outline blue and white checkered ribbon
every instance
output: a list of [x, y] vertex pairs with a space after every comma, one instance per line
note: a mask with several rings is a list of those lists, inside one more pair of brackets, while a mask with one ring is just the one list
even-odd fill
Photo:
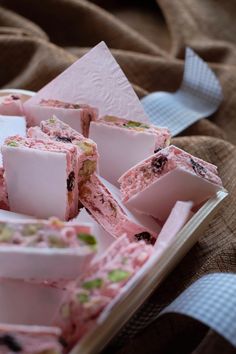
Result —
[[188, 316], [206, 325], [223, 337], [236, 347], [236, 274], [224, 273], [214, 273], [202, 277], [194, 283], [183, 292], [169, 305], [160, 312], [160, 305], [151, 302], [147, 302], [122, 329], [114, 341], [112, 345], [124, 345], [125, 341], [136, 336], [141, 331], [150, 326], [155, 321], [161, 320], [162, 316], [175, 313]]
[[213, 273], [205, 276], [201, 278], [184, 291], [184, 292], [162, 311], [158, 317], [164, 314], [171, 313], [177, 313], [189, 316], [205, 324], [228, 340], [232, 345], [236, 347], [236, 274], [222, 273]]
[[221, 86], [216, 76], [207, 64], [191, 49], [187, 47], [186, 51], [184, 71], [183, 81], [180, 87], [175, 93], [161, 92], [154, 92], [144, 97], [141, 101], [148, 116], [153, 124], [160, 126], [168, 127], [173, 135], [176, 135], [194, 123], [201, 119], [212, 115], [218, 108], [223, 98]]

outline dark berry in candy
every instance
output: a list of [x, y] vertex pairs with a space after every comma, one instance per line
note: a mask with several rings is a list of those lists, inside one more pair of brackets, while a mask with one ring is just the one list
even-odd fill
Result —
[[148, 244], [154, 244], [155, 242], [155, 238], [153, 238], [149, 232], [142, 232], [134, 235], [137, 241], [139, 241], [143, 240], [144, 241]]
[[58, 141], [66, 143], [72, 143], [72, 139], [70, 137], [58, 136], [56, 138], [57, 142]]
[[152, 159], [151, 166], [153, 173], [158, 173], [162, 171], [167, 161], [168, 160], [166, 156], [160, 155], [162, 156], [155, 157]]
[[75, 174], [72, 170], [72, 173], [71, 171], [67, 179], [67, 189], [70, 193], [72, 191], [75, 185]]
[[2, 345], [6, 346], [13, 352], [20, 352], [22, 351], [22, 347], [21, 346], [12, 335], [11, 335], [5, 334], [7, 335], [0, 336], [0, 346]]
[[197, 162], [195, 161], [191, 158], [190, 159], [192, 165], [192, 169], [193, 167], [194, 172], [202, 177], [204, 177], [206, 173], [207, 172], [205, 168]]
[[159, 151], [163, 148], [158, 147], [160, 148], [156, 148], [154, 151], [154, 153], [160, 152]]
[[19, 96], [15, 95], [11, 95], [11, 98], [14, 100], [19, 100], [21, 98]]

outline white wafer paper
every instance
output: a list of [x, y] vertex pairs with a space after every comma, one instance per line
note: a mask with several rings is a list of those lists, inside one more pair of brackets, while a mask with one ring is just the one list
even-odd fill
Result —
[[42, 284], [30, 283], [20, 280], [4, 279], [0, 279], [0, 323], [10, 324], [31, 325], [37, 325], [50, 326], [63, 300], [67, 290], [60, 289], [49, 285]]
[[[8, 116], [0, 115], [0, 149], [4, 142], [7, 137], [18, 134], [22, 136], [26, 136], [26, 122], [24, 117], [16, 116]], [[0, 152], [0, 166], [2, 166], [2, 158], [1, 149]]]
[[34, 219], [34, 217], [33, 216], [29, 216], [24, 214], [16, 213], [9, 211], [0, 209], [0, 222], [11, 221], [23, 220], [27, 220]]
[[171, 171], [157, 180], [142, 191], [131, 197], [129, 199], [125, 204], [130, 209], [147, 215], [151, 215], [155, 218], [161, 221], [165, 221], [169, 215], [177, 200], [178, 201], [192, 201], [195, 207], [197, 206], [211, 197], [218, 191], [222, 189], [222, 187], [211, 182], [199, 176], [193, 174], [179, 167]]
[[222, 89], [218, 79], [214, 73], [206, 63], [190, 48], [186, 48], [185, 62], [183, 80], [178, 90], [174, 93], [162, 92], [155, 92], [148, 95], [141, 100], [144, 108], [152, 123], [156, 125], [168, 127], [172, 134], [172, 135], [176, 135], [199, 120], [213, 114], [218, 108], [223, 99]]
[[[26, 116], [34, 118], [35, 110], [35, 106], [40, 106], [39, 104], [42, 99], [54, 99], [66, 102], [79, 104], [83, 103], [97, 108], [99, 112], [99, 116], [112, 115], [129, 119], [136, 119], [142, 122], [147, 122], [148, 119], [140, 102], [130, 83], [104, 42], [101, 42], [44, 87], [35, 95], [27, 101], [24, 105]], [[58, 116], [59, 120], [62, 117]]]
[[27, 149], [24, 147], [18, 147], [16, 148], [4, 145], [2, 148], [3, 159], [5, 172], [5, 178], [8, 194], [9, 203], [11, 211], [25, 214], [32, 215], [38, 218], [46, 218], [50, 216], [55, 216], [64, 221], [66, 217], [67, 199], [67, 191], [66, 184], [67, 174], [66, 169], [67, 165], [65, 153], [52, 151], [48, 152], [34, 149]]

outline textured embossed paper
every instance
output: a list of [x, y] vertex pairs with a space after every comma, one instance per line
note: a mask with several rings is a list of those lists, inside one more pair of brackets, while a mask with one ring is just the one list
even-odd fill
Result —
[[38, 104], [43, 99], [55, 99], [70, 103], [85, 104], [98, 108], [99, 112], [99, 116], [108, 115], [113, 115], [124, 118], [140, 121], [149, 121], [140, 102], [131, 85], [104, 42], [101, 42], [80, 59], [38, 92], [35, 96], [28, 100], [25, 106], [26, 111], [29, 115], [33, 106]]

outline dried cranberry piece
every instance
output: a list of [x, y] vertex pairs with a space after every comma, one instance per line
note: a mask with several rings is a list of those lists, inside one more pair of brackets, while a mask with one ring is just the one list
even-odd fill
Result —
[[105, 202], [104, 195], [102, 194], [98, 195], [100, 196], [100, 200], [103, 205]]
[[11, 351], [16, 352], [20, 352], [22, 351], [22, 347], [21, 346], [12, 335], [9, 335], [7, 334], [0, 337], [0, 346], [3, 345], [7, 346]]
[[68, 143], [72, 143], [72, 139], [70, 137], [58, 136], [56, 138], [57, 141]]
[[153, 173], [158, 173], [162, 171], [167, 161], [168, 160], [166, 156], [160, 155], [162, 156], [154, 157], [152, 160], [151, 166]]
[[66, 340], [62, 337], [60, 337], [59, 340], [60, 344], [65, 348], [68, 347], [68, 344]]
[[67, 179], [67, 189], [70, 193], [72, 191], [75, 185], [75, 174], [72, 170], [72, 173], [71, 171]]
[[154, 153], [156, 153], [160, 151], [161, 150], [163, 149], [159, 147], [160, 148], [156, 148], [154, 151]]
[[190, 157], [190, 161], [192, 165], [192, 167], [195, 173], [201, 176], [202, 177], [204, 177], [207, 172], [207, 170], [201, 165], [197, 162], [195, 161], [191, 158]]
[[152, 244], [152, 246], [155, 242], [155, 238], [151, 236], [152, 235], [148, 232], [143, 232], [139, 233], [134, 235], [134, 236], [138, 242], [139, 241], [143, 240], [148, 244]]
[[21, 98], [19, 96], [15, 95], [11, 95], [11, 98], [14, 100], [19, 100]]

